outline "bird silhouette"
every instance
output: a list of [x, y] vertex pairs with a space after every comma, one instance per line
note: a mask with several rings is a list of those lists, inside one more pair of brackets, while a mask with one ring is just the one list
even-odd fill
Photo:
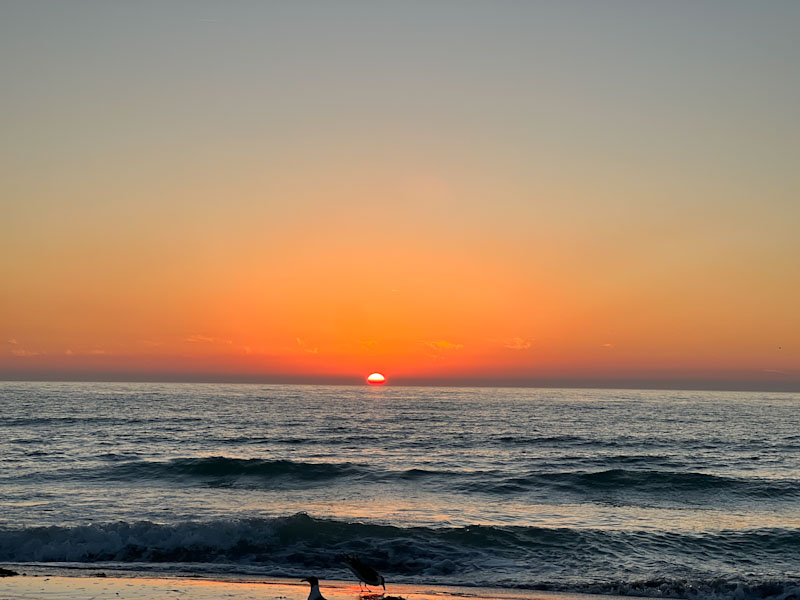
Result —
[[319, 587], [319, 581], [317, 577], [311, 576], [301, 580], [309, 583], [311, 587], [309, 595], [307, 600], [326, 600], [320, 592]]
[[374, 569], [357, 558], [351, 555], [343, 555], [343, 561], [347, 566], [359, 580], [360, 587], [364, 583], [368, 586], [382, 586], [385, 592], [386, 589], [384, 577]]

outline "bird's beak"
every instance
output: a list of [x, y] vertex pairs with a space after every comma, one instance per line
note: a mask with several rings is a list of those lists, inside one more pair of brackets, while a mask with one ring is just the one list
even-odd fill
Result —
[[304, 578], [302, 579], [300, 580], [306, 582], [310, 581], [306, 578]]

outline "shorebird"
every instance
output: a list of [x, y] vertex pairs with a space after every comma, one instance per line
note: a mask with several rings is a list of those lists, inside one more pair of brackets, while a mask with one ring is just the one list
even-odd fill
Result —
[[310, 594], [309, 592], [308, 600], [326, 600], [321, 594], [319, 588], [319, 581], [317, 577], [312, 576], [307, 578], [302, 579], [301, 581], [305, 581], [309, 583], [311, 587]]
[[360, 587], [364, 582], [368, 586], [382, 586], [385, 592], [386, 589], [384, 577], [371, 567], [365, 564], [356, 557], [349, 555], [343, 555], [343, 561], [359, 580]]

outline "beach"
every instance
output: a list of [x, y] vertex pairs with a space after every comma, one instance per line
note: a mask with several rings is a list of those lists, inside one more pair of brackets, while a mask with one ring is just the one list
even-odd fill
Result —
[[[142, 576], [77, 576], [49, 575], [39, 571], [36, 575], [0, 578], [0, 600], [163, 600], [176, 599], [209, 600], [233, 599], [240, 600], [306, 600], [309, 588], [307, 583], [286, 579], [272, 579], [240, 581], [190, 578], [157, 578]], [[363, 592], [352, 581], [321, 581], [321, 590], [327, 600], [374, 600], [400, 598], [407, 600], [422, 600], [440, 598], [451, 600], [577, 600], [593, 597], [589, 595], [485, 588], [471, 588], [440, 586], [390, 585], [386, 594]]]

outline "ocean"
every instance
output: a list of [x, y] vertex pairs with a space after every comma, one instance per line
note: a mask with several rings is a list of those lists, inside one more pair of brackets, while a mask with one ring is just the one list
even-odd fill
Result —
[[383, 573], [388, 582], [482, 586], [678, 598], [800, 598], [800, 394], [615, 390], [108, 383], [0, 383], [0, 390], [0, 564], [119, 569], [164, 574], [350, 578], [340, 556], [354, 553]]

